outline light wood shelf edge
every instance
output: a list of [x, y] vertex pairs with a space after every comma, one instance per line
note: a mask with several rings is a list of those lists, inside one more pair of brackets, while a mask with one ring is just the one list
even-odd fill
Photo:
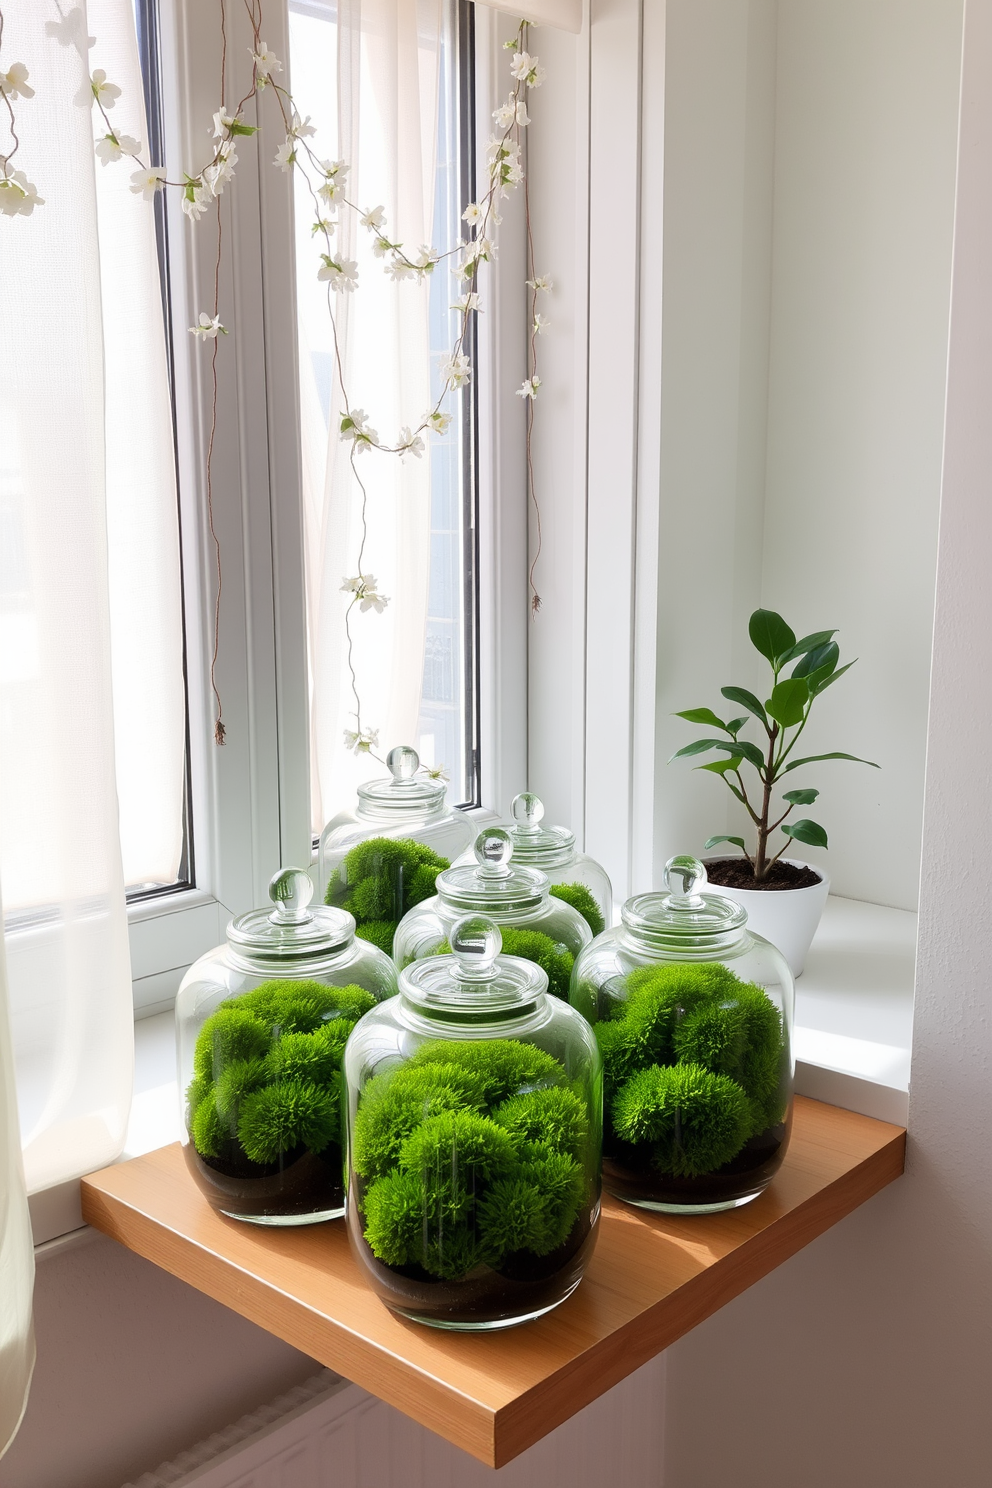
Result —
[[692, 1219], [649, 1215], [607, 1199], [597, 1248], [582, 1285], [561, 1309], [524, 1328], [483, 1336], [433, 1332], [395, 1318], [362, 1286], [340, 1224], [281, 1231], [244, 1226], [214, 1215], [188, 1176], [178, 1147], [161, 1149], [82, 1180], [83, 1215], [89, 1224], [378, 1396], [490, 1466], [502, 1466], [749, 1287], [900, 1175], [904, 1166], [905, 1132], [900, 1128], [797, 1096], [794, 1133], [787, 1160], [766, 1194], [740, 1210]]

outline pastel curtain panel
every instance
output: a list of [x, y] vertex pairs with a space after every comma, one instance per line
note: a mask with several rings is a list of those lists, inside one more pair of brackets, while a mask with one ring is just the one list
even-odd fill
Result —
[[[363, 208], [384, 207], [389, 228], [413, 255], [432, 239], [439, 69], [440, 0], [338, 0], [335, 31], [336, 75], [307, 70], [307, 59], [294, 49], [292, 86], [301, 108], [315, 117], [318, 149], [336, 136], [335, 154], [349, 163], [348, 195]], [[301, 378], [312, 695], [313, 812], [315, 829], [353, 796], [356, 784], [383, 769], [345, 751], [344, 730], [355, 728], [355, 710], [344, 648], [345, 578], [357, 574], [361, 529], [360, 495], [339, 430], [344, 405], [329, 353], [324, 414], [315, 372], [322, 364], [312, 342], [327, 305], [307, 306], [317, 265], [315, 249], [301, 245]], [[358, 457], [358, 468], [369, 492], [369, 534], [362, 566], [390, 601], [383, 614], [353, 612], [354, 659], [362, 700], [362, 724], [378, 729], [380, 750], [415, 740], [422, 685], [430, 558], [430, 450], [420, 460], [368, 452]], [[415, 428], [430, 406], [429, 281], [393, 283], [371, 251], [372, 238], [349, 212], [341, 212], [335, 247], [359, 265], [360, 291], [335, 296], [344, 382], [352, 408], [361, 407], [383, 439], [395, 440], [404, 424]], [[313, 207], [297, 196], [297, 231], [308, 239]]]
[[170, 413], [152, 207], [129, 190], [129, 162], [104, 166], [96, 160], [88, 72], [100, 65], [122, 91], [112, 116], [116, 128], [146, 142], [132, 0], [91, 0], [89, 7], [41, 7], [33, 0], [5, 0], [4, 55], [26, 63], [36, 97], [18, 102], [19, 163], [45, 201], [28, 217], [0, 218], [0, 708], [0, 881], [5, 901], [11, 1025], [28, 1191], [46, 1189], [115, 1159], [124, 1142], [131, 1094], [133, 1037], [122, 837], [129, 881], [174, 877], [181, 844], [183, 707], [177, 535]]
[[17, 1432], [25, 1408], [35, 1355], [31, 1310], [34, 1270], [34, 1259], [22, 1163], [7, 1004], [6, 972], [3, 945], [0, 941], [0, 1458]]

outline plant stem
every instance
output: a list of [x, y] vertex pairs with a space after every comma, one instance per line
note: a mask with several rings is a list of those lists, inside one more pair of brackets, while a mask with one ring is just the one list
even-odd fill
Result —
[[763, 779], [762, 809], [757, 825], [757, 845], [754, 864], [754, 881], [762, 881], [766, 876], [771, 864], [766, 862], [767, 844], [770, 829], [768, 823], [771, 796], [775, 770], [775, 746], [780, 726], [776, 723], [770, 731], [768, 753]]

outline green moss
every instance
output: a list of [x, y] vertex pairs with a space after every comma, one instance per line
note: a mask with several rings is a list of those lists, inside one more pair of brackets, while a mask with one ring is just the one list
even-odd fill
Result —
[[752, 1109], [744, 1092], [735, 1081], [725, 1076], [713, 1074], [697, 1064], [650, 1066], [635, 1073], [615, 1095], [611, 1114], [616, 1133], [628, 1143], [651, 1143], [654, 1165], [662, 1172], [685, 1177], [697, 1176], [719, 1169], [739, 1151], [749, 1135]]
[[550, 889], [551, 894], [569, 904], [581, 914], [588, 924], [594, 936], [599, 934], [605, 929], [605, 920], [595, 899], [588, 889], [579, 882], [567, 884], [553, 884]]
[[555, 1150], [577, 1158], [583, 1153], [589, 1134], [588, 1119], [584, 1102], [568, 1088], [553, 1087], [512, 1097], [493, 1110], [493, 1120], [508, 1131], [519, 1143], [543, 1142]]
[[357, 984], [337, 989], [312, 980], [272, 979], [240, 997], [226, 1000], [202, 1026], [194, 1054], [194, 1077], [187, 1092], [190, 1134], [202, 1157], [219, 1157], [222, 1144], [238, 1139], [250, 1160], [265, 1164], [302, 1146], [318, 1153], [341, 1138], [340, 1065], [346, 1040], [357, 1019], [374, 1006], [374, 998]]
[[484, 1041], [430, 1041], [419, 1048], [408, 1064], [413, 1068], [440, 1061], [456, 1065], [469, 1072], [478, 1080], [483, 1103], [490, 1107], [500, 1104], [514, 1094], [564, 1083], [564, 1072], [557, 1059], [537, 1048], [508, 1038]]
[[[717, 1167], [734, 1155], [748, 1138], [782, 1119], [781, 1073], [785, 1046], [781, 1014], [759, 986], [741, 981], [731, 970], [716, 963], [669, 963], [639, 968], [626, 978], [627, 999], [611, 1004], [607, 1019], [594, 1028], [604, 1062], [605, 1107], [617, 1135], [626, 1142], [654, 1144], [657, 1164], [665, 1171], [689, 1177], [705, 1171], [706, 1144], [701, 1133], [713, 1132], [712, 1156], [725, 1153]], [[683, 1132], [679, 1143], [672, 1135], [675, 1109]], [[745, 1114], [743, 1125], [734, 1124], [742, 1101]], [[680, 1093], [685, 1095], [687, 1116], [679, 1104]]]
[[450, 866], [449, 861], [413, 839], [396, 839], [376, 837], [359, 844], [348, 853], [339, 868], [330, 877], [324, 902], [342, 907], [354, 915], [359, 935], [391, 954], [395, 927], [408, 909], [434, 895], [437, 874]]
[[565, 1085], [565, 1071], [551, 1055], [513, 1040], [427, 1043], [399, 1070], [372, 1078], [361, 1093], [352, 1142], [356, 1170], [369, 1181], [362, 1202], [365, 1238], [376, 1257], [389, 1265], [417, 1266], [442, 1279], [457, 1280], [482, 1262], [497, 1268], [518, 1249], [544, 1256], [564, 1242], [589, 1194], [583, 1165], [571, 1154], [584, 1155], [589, 1120], [583, 1101]]
[[238, 1139], [250, 1159], [261, 1164], [273, 1163], [278, 1157], [301, 1145], [316, 1153], [321, 1152], [339, 1136], [339, 1093], [336, 1087], [320, 1086], [306, 1080], [287, 1080], [263, 1088], [247, 1096], [241, 1106], [237, 1129]]

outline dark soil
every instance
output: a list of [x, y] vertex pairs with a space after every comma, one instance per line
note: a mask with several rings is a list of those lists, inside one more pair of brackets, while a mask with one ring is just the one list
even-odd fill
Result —
[[610, 1135], [604, 1142], [603, 1186], [615, 1196], [631, 1203], [641, 1202], [691, 1206], [727, 1203], [756, 1194], [768, 1184], [784, 1159], [791, 1126], [791, 1116], [789, 1120], [751, 1138], [731, 1161], [715, 1172], [690, 1178], [661, 1173], [652, 1166], [650, 1150], [625, 1143]]
[[284, 1155], [281, 1161], [265, 1165], [252, 1162], [234, 1140], [223, 1155], [216, 1158], [203, 1158], [190, 1141], [183, 1148], [187, 1166], [215, 1211], [231, 1216], [262, 1220], [284, 1217], [302, 1217], [308, 1214], [344, 1211], [342, 1149], [335, 1143], [318, 1155], [300, 1147]]
[[364, 1239], [358, 1196], [354, 1193], [347, 1217], [354, 1253], [370, 1285], [388, 1307], [405, 1315], [443, 1325], [509, 1321], [549, 1308], [562, 1300], [579, 1280], [595, 1245], [599, 1207], [583, 1210], [565, 1243], [550, 1255], [539, 1257], [523, 1251], [505, 1259], [498, 1271], [481, 1265], [460, 1280], [448, 1281], [432, 1276], [420, 1266], [389, 1267], [376, 1259]]
[[799, 868], [780, 860], [772, 866], [766, 878], [756, 882], [751, 864], [744, 858], [721, 858], [704, 861], [709, 884], [718, 887], [730, 887], [742, 890], [763, 891], [780, 891], [814, 886], [822, 882], [821, 876], [809, 867]]

